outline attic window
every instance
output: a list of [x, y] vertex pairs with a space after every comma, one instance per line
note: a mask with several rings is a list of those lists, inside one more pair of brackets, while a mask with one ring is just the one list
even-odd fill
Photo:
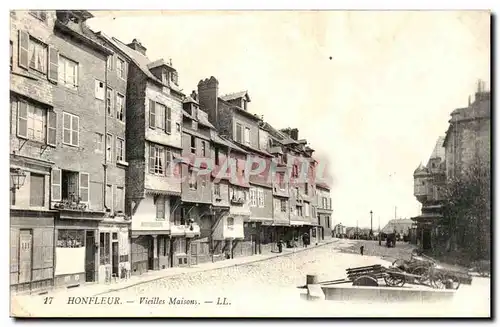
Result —
[[178, 76], [177, 72], [172, 72], [170, 75], [170, 80], [176, 85], [178, 85]]
[[247, 102], [244, 98], [243, 100], [243, 109], [246, 110], [247, 110]]

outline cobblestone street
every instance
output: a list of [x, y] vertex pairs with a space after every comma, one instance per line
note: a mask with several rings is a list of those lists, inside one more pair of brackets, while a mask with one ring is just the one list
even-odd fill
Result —
[[[67, 305], [68, 296], [63, 294], [55, 296], [52, 305], [43, 305], [43, 295], [22, 300], [33, 302], [28, 306], [41, 312], [31, 312], [36, 315], [49, 315], [52, 309], [61, 312], [62, 308], [70, 316], [101, 316], [105, 315], [122, 316], [177, 316], [184, 317], [213, 315], [236, 316], [246, 315], [277, 316], [347, 316], [351, 314], [372, 315], [380, 315], [384, 312], [401, 315], [415, 315], [417, 308], [399, 304], [363, 306], [361, 313], [360, 306], [344, 303], [329, 302], [313, 303], [300, 300], [300, 291], [295, 287], [305, 284], [305, 274], [318, 274], [320, 280], [330, 280], [344, 277], [346, 268], [379, 263], [387, 266], [391, 263], [374, 256], [344, 253], [339, 252], [341, 248], [352, 246], [353, 241], [345, 240], [338, 240], [331, 244], [304, 251], [244, 265], [201, 272], [187, 273], [140, 284], [124, 289], [98, 296], [118, 296], [123, 305]], [[474, 290], [486, 295], [485, 287], [489, 287], [489, 280], [483, 279], [474, 283]], [[425, 314], [446, 315], [446, 310], [426, 305]], [[485, 305], [488, 299], [483, 295], [484, 300], [477, 301]], [[468, 310], [478, 309], [469, 305]], [[227, 304], [217, 306], [217, 302]], [[172, 304], [182, 302], [188, 304]], [[38, 301], [38, 306], [32, 301]], [[150, 303], [146, 304], [145, 297]]]

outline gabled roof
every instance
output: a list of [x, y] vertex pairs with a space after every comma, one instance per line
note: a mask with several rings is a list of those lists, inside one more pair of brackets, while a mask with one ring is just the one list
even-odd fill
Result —
[[429, 174], [429, 172], [427, 168], [421, 163], [420, 164], [414, 172], [414, 176], [421, 175], [425, 175]]
[[244, 150], [229, 140], [224, 138], [223, 138], [216, 133], [214, 131], [211, 136], [211, 140], [215, 143], [222, 145], [245, 154], [248, 152]]
[[245, 98], [247, 102], [251, 102], [251, 100], [248, 94], [248, 91], [245, 90], [245, 91], [236, 92], [221, 96], [220, 98], [225, 101], [228, 101], [236, 99], [245, 97]]

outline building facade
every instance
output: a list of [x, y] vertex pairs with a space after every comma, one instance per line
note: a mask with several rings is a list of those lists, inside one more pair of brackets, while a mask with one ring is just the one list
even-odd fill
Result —
[[323, 183], [316, 183], [317, 195], [317, 222], [320, 230], [319, 233], [319, 239], [322, 240], [329, 239], [332, 237], [340, 237], [338, 235], [343, 235], [347, 234], [346, 227], [340, 224], [336, 226], [336, 230], [335, 231], [332, 225], [332, 200], [330, 194], [330, 190], [329, 186]]
[[[126, 205], [132, 219], [131, 228], [131, 274], [141, 274], [149, 270], [158, 270], [177, 265], [179, 258], [182, 264], [187, 264], [187, 252], [184, 234], [188, 226], [181, 219], [181, 186], [180, 169], [174, 158], [181, 157], [182, 145], [182, 100], [184, 96], [177, 86], [178, 76], [176, 70], [162, 59], [152, 62], [146, 56], [146, 48], [136, 39], [126, 45], [116, 38], [112, 38], [113, 44], [131, 60], [128, 71], [126, 114], [127, 121], [135, 121], [126, 130], [126, 157], [129, 165], [127, 177]], [[172, 225], [175, 232], [171, 234]]]
[[457, 178], [468, 168], [472, 165], [478, 164], [490, 168], [491, 158], [491, 93], [485, 90], [483, 83], [479, 82], [473, 103], [470, 99], [467, 107], [454, 110], [449, 121], [449, 126], [445, 136], [438, 139], [434, 150], [426, 166], [420, 164], [414, 172], [414, 196], [422, 204], [421, 215], [412, 218], [416, 225], [416, 243], [425, 250], [432, 250], [435, 244], [448, 241], [442, 238], [441, 227], [441, 221], [443, 217], [442, 203], [443, 197], [443, 189], [448, 181]]

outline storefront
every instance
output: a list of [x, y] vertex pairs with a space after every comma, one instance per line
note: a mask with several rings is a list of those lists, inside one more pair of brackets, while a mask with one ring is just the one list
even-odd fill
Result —
[[104, 221], [99, 224], [99, 269], [98, 273], [99, 279], [99, 283], [109, 282], [112, 279], [124, 279], [130, 274], [131, 268], [130, 259], [129, 222], [123, 219], [112, 221]]
[[42, 290], [53, 286], [54, 276], [54, 212], [46, 211], [40, 211], [22, 210], [10, 209], [10, 280], [11, 290], [15, 292], [22, 292]]
[[60, 214], [55, 223], [55, 262], [54, 285], [57, 287], [61, 286], [72, 287], [80, 285], [86, 282], [95, 282], [99, 280], [98, 259], [98, 252], [99, 248], [98, 237], [98, 227], [99, 221], [103, 219], [104, 213], [98, 212], [82, 212], [74, 210], [61, 210]]

